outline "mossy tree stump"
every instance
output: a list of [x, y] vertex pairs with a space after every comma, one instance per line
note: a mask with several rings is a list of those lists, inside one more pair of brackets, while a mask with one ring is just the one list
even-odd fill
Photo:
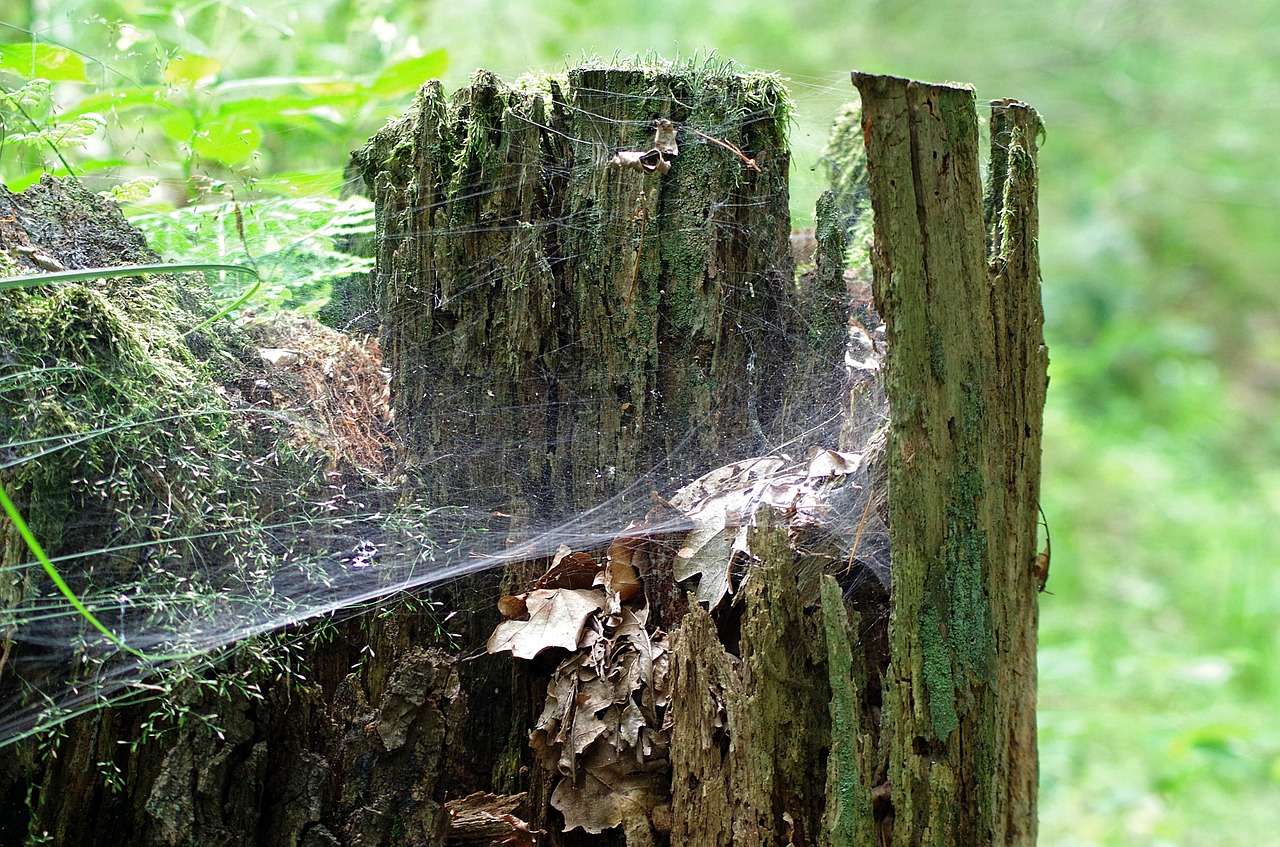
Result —
[[[789, 405], [842, 385], [816, 361], [838, 362], [846, 316], [837, 291], [797, 296], [785, 254], [785, 156], [775, 95], [730, 77], [713, 87], [679, 74], [588, 70], [536, 93], [508, 88], [486, 75], [448, 103], [434, 87], [358, 156], [380, 208], [379, 270], [374, 282], [394, 371], [405, 460], [422, 490], [442, 498], [477, 498], [512, 519], [501, 527], [515, 535], [595, 507], [643, 476], [652, 487], [684, 480], [710, 465], [748, 456], [787, 433]], [[1035, 522], [1045, 365], [1035, 248], [1035, 112], [1010, 102], [997, 109], [992, 183], [984, 216], [975, 107], [970, 90], [858, 75], [875, 215], [875, 299], [889, 326], [889, 505], [895, 576], [889, 659], [868, 655], [860, 636], [885, 622], [860, 620], [831, 581], [802, 580], [794, 592], [758, 582], [742, 596], [743, 615], [721, 645], [698, 610], [675, 626], [671, 835], [656, 823], [650, 837], [688, 844], [823, 843], [1031, 843], [1034, 839]], [[758, 174], [714, 144], [684, 149], [668, 174], [608, 169], [604, 151], [646, 147], [653, 118], [716, 127], [745, 103], [764, 117], [736, 127], [738, 144], [763, 168]], [[781, 574], [804, 557], [765, 539], [760, 574]], [[499, 451], [478, 449], [465, 465], [446, 460], [493, 437]], [[537, 569], [509, 569], [508, 585], [526, 588]], [[555, 825], [537, 811], [548, 795], [534, 785], [532, 814], [539, 825]], [[816, 343], [800, 344], [798, 327], [821, 328]], [[705, 724], [707, 708], [725, 712], [718, 729]], [[695, 448], [669, 459], [681, 436]], [[524, 709], [539, 709], [536, 683]], [[830, 267], [815, 276], [835, 288]]]
[[[836, 374], [844, 321], [837, 313], [796, 352], [789, 331], [796, 316], [787, 196], [786, 95], [777, 78], [715, 70], [579, 69], [531, 88], [510, 86], [484, 71], [450, 100], [435, 81], [426, 85], [408, 114], [387, 126], [354, 158], [378, 206], [377, 268], [373, 276], [405, 465], [426, 495], [512, 513], [515, 530], [557, 523], [620, 493], [656, 469], [676, 484], [710, 466], [759, 452], [786, 424], [787, 373], [795, 359], [814, 359], [814, 345], [829, 363], [827, 379]], [[753, 168], [725, 148], [682, 131], [668, 173], [609, 166], [616, 150], [653, 148], [656, 119], [699, 128], [751, 153]]]
[[[378, 207], [377, 267], [372, 279], [389, 367], [402, 457], [416, 495], [501, 516], [485, 528], [517, 539], [610, 502], [615, 531], [648, 510], [651, 490], [668, 493], [714, 466], [765, 453], [801, 422], [818, 421], [813, 440], [835, 442], [845, 397], [841, 359], [847, 326], [839, 269], [803, 292], [796, 287], [790, 247], [786, 94], [775, 77], [691, 66], [686, 68], [582, 69], [531, 86], [513, 87], [484, 72], [450, 100], [430, 82], [407, 115], [389, 125], [354, 157]], [[547, 787], [536, 779], [516, 779], [511, 754], [528, 765], [527, 722], [541, 710], [539, 682], [509, 675], [509, 659], [477, 661], [464, 685], [475, 704], [462, 734], [484, 747], [495, 737], [509, 746], [493, 777], [495, 790], [531, 789], [533, 823], [544, 826]], [[617, 151], [652, 152], [660, 142], [654, 126], [665, 120], [677, 128], [678, 147], [657, 169], [610, 165]], [[521, 591], [540, 573], [538, 564], [509, 566], [504, 584]], [[680, 596], [667, 571], [663, 593]]]
[[[1040, 421], [1046, 381], [1036, 256], [1036, 113], [1017, 102], [993, 104], [991, 179], [983, 202], [974, 96], [968, 89], [858, 74], [873, 209], [875, 301], [888, 326], [887, 508], [893, 555], [892, 618], [871, 615], [850, 600], [844, 564], [814, 555], [765, 513], [752, 531], [750, 574], [732, 602], [709, 612], [697, 604], [667, 603], [648, 620], [671, 632], [669, 794], [605, 833], [565, 832], [552, 808], [550, 779], [528, 750], [528, 733], [546, 695], [547, 661], [521, 668], [503, 655], [463, 661], [431, 644], [433, 623], [411, 609], [375, 614], [308, 648], [311, 687], [265, 686], [265, 699], [207, 703], [226, 718], [224, 738], [187, 728], [122, 754], [143, 713], [123, 709], [73, 723], [62, 757], [39, 774], [46, 808], [23, 809], [15, 760], [5, 759], [3, 831], [48, 825], [68, 844], [97, 844], [126, 832], [137, 844], [467, 844], [444, 804], [478, 789], [527, 796], [498, 798], [493, 808], [518, 809], [550, 844], [709, 845], [1034, 844], [1035, 834], [1035, 648]], [[371, 292], [380, 314], [408, 498], [468, 507], [477, 528], [526, 552], [501, 578], [513, 591], [529, 587], [550, 553], [517, 540], [554, 526], [573, 544], [582, 536], [571, 518], [610, 502], [620, 525], [644, 513], [651, 488], [668, 492], [713, 466], [758, 455], [815, 421], [807, 440], [834, 447], [851, 394], [842, 367], [848, 320], [837, 240], [825, 241], [809, 288], [797, 287], [789, 251], [785, 98], [776, 79], [712, 69], [584, 69], [518, 89], [484, 73], [450, 101], [430, 82], [413, 107], [355, 156], [378, 206], [377, 261]], [[609, 168], [614, 152], [655, 147], [655, 119], [688, 129], [667, 169]], [[84, 776], [98, 756], [125, 763], [121, 796]], [[493, 602], [494, 577], [449, 589], [470, 609]], [[671, 600], [684, 592], [656, 559], [645, 586]], [[484, 636], [496, 615], [474, 614], [465, 635]]]

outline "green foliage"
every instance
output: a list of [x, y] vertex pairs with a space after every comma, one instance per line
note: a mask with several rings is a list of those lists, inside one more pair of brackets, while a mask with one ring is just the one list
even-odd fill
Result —
[[[193, 206], [164, 213], [150, 213], [134, 216], [130, 221], [146, 235], [150, 247], [167, 256], [206, 260], [210, 262], [251, 261], [260, 273], [261, 286], [245, 306], [258, 312], [284, 308], [312, 314], [327, 304], [334, 280], [368, 272], [373, 260], [340, 249], [373, 232], [373, 203], [359, 196], [343, 200], [318, 197], [273, 198], [242, 205], [230, 202]], [[221, 275], [211, 285], [215, 297], [228, 300], [241, 296], [244, 282], [233, 276]]]
[[[0, 143], [4, 164], [0, 180], [17, 191], [48, 170], [98, 177], [108, 184], [140, 173], [162, 179], [170, 186], [170, 198], [183, 202], [200, 192], [191, 177], [233, 180], [235, 184], [278, 192], [292, 189], [284, 173], [338, 173], [347, 151], [357, 146], [387, 117], [397, 112], [425, 79], [444, 73], [449, 61], [444, 49], [424, 50], [412, 35], [373, 13], [365, 22], [374, 32], [348, 43], [326, 44], [330, 14], [342, 20], [341, 32], [360, 25], [363, 13], [336, 2], [314, 6], [300, 17], [292, 4], [277, 3], [254, 9], [237, 4], [165, 2], [139, 13], [126, 3], [64, 3], [48, 20], [33, 18], [25, 29], [9, 25], [5, 34], [15, 43], [0, 44], [0, 83], [7, 92], [0, 104], [4, 130]], [[307, 50], [280, 50], [282, 40]]]

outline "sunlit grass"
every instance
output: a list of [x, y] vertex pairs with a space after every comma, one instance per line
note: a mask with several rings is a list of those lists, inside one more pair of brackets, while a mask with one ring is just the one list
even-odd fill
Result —
[[1257, 844], [1257, 834], [1280, 828], [1280, 808], [1273, 802], [1280, 785], [1280, 694], [1275, 673], [1280, 652], [1280, 584], [1266, 575], [1280, 542], [1274, 475], [1213, 466], [1191, 439], [1169, 437], [1153, 427], [1146, 439], [1115, 431], [1113, 422], [1052, 406], [1047, 420], [1044, 501], [1054, 528], [1054, 569], [1041, 605], [1040, 704], [1042, 845]]

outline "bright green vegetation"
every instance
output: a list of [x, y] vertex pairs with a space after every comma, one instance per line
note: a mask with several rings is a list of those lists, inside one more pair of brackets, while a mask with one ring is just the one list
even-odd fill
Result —
[[1280, 264], [1273, 140], [1280, 132], [1280, 25], [1273, 3], [1249, 0], [1213, 9], [1190, 0], [1159, 3], [1011, 2], [799, 4], [746, 0], [724, 15], [712, 0], [665, 4], [642, 14], [627, 4], [541, 3], [258, 3], [252, 8], [159, 0], [140, 13], [132, 3], [60, 3], [50, 16], [10, 22], [80, 52], [31, 51], [28, 31], [3, 32], [4, 104], [3, 179], [17, 189], [43, 165], [84, 170], [103, 188], [138, 177], [156, 177], [169, 201], [278, 192], [312, 197], [337, 188], [341, 163], [426, 76], [443, 73], [451, 90], [482, 65], [513, 79], [526, 70], [558, 69], [581, 54], [717, 49], [723, 57], [790, 76], [798, 111], [794, 138], [797, 217], [810, 215], [818, 178], [811, 173], [831, 118], [852, 95], [848, 69], [975, 83], [980, 99], [1016, 96], [1036, 106], [1049, 129], [1041, 157], [1041, 243], [1052, 373], [1046, 434], [1044, 505], [1055, 541], [1052, 574], [1042, 605], [1042, 843], [1048, 845], [1251, 845], [1280, 827], [1280, 728], [1280, 582], [1269, 574], [1280, 551], [1280, 430], [1272, 424], [1280, 410], [1280, 289], [1271, 283]]

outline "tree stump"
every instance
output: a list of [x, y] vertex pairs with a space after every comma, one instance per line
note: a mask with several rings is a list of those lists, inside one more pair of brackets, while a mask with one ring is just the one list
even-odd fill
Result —
[[889, 448], [889, 517], [894, 583], [882, 738], [887, 738], [894, 844], [1034, 844], [1036, 784], [1035, 707], [1037, 594], [1036, 549], [1042, 414], [1048, 378], [1037, 260], [1036, 137], [1041, 128], [1034, 110], [1010, 100], [992, 103], [992, 173], [985, 220], [978, 156], [978, 129], [972, 91], [965, 87], [927, 85], [896, 78], [854, 74], [862, 99], [875, 229], [873, 256], [876, 301], [889, 329], [886, 386], [891, 412]]
[[[785, 378], [795, 359], [825, 358], [827, 383], [836, 386], [844, 318], [836, 307], [797, 314], [787, 197], [786, 94], [774, 77], [694, 69], [583, 69], [541, 82], [539, 91], [509, 86], [486, 72], [448, 101], [435, 81], [426, 85], [409, 113], [389, 125], [354, 157], [379, 208], [378, 263], [372, 282], [381, 317], [404, 462], [427, 497], [510, 513], [513, 531], [552, 526], [618, 496], [644, 501], [651, 488], [675, 487], [712, 466], [761, 452], [797, 417], [786, 401], [800, 394]], [[657, 150], [655, 120], [680, 127], [664, 171], [609, 164], [618, 152]], [[751, 154], [752, 166], [726, 148], [684, 129], [690, 126]], [[819, 320], [796, 351], [792, 329], [809, 318]], [[643, 475], [649, 480], [643, 490], [630, 490]], [[635, 514], [634, 501], [616, 514]]]
[[[627, 636], [652, 647], [649, 677], [581, 723], [632, 757], [631, 793], [582, 786], [601, 766], [596, 738], [565, 738], [560, 763], [530, 749], [530, 730], [550, 713], [548, 685], [614, 679], [608, 659], [588, 674], [582, 642], [523, 661], [446, 651], [432, 620], [409, 606], [350, 622], [305, 649], [306, 684], [263, 681], [261, 699], [205, 693], [191, 706], [223, 715], [222, 736], [187, 726], [132, 749], [146, 710], [117, 709], [71, 722], [54, 758], [2, 753], [0, 833], [51, 832], [63, 843], [304, 845], [494, 843], [570, 845], [1034, 844], [1035, 833], [1035, 624], [1042, 565], [1035, 544], [1045, 366], [1036, 246], [1036, 113], [1018, 102], [993, 103], [991, 179], [983, 200], [973, 94], [967, 89], [857, 74], [874, 217], [874, 300], [887, 325], [888, 432], [861, 451], [788, 458], [765, 474], [743, 460], [852, 438], [845, 414], [869, 396], [845, 370], [850, 326], [840, 211], [825, 199], [815, 271], [797, 285], [789, 249], [785, 92], [772, 77], [693, 67], [573, 70], [564, 78], [511, 86], [484, 72], [450, 100], [435, 83], [353, 159], [377, 203], [377, 263], [370, 290], [381, 324], [407, 501], [454, 509], [461, 546], [482, 555], [460, 572], [506, 563], [505, 571], [464, 578], [443, 590], [463, 615], [464, 646], [475, 647], [497, 621], [497, 588], [519, 595], [535, 585], [561, 541], [606, 571], [623, 559], [638, 563], [643, 591], [589, 616], [612, 648]], [[725, 535], [722, 590], [676, 575], [699, 516], [674, 490], [722, 464], [747, 481], [741, 536]], [[871, 568], [864, 528], [889, 523], [893, 579]], [[586, 796], [637, 801], [614, 817], [565, 811]], [[802, 520], [812, 489], [823, 487], [824, 533]], [[93, 776], [104, 762], [122, 767], [116, 791]], [[796, 497], [784, 503], [760, 492], [788, 485]], [[28, 807], [22, 780], [40, 784]]]

